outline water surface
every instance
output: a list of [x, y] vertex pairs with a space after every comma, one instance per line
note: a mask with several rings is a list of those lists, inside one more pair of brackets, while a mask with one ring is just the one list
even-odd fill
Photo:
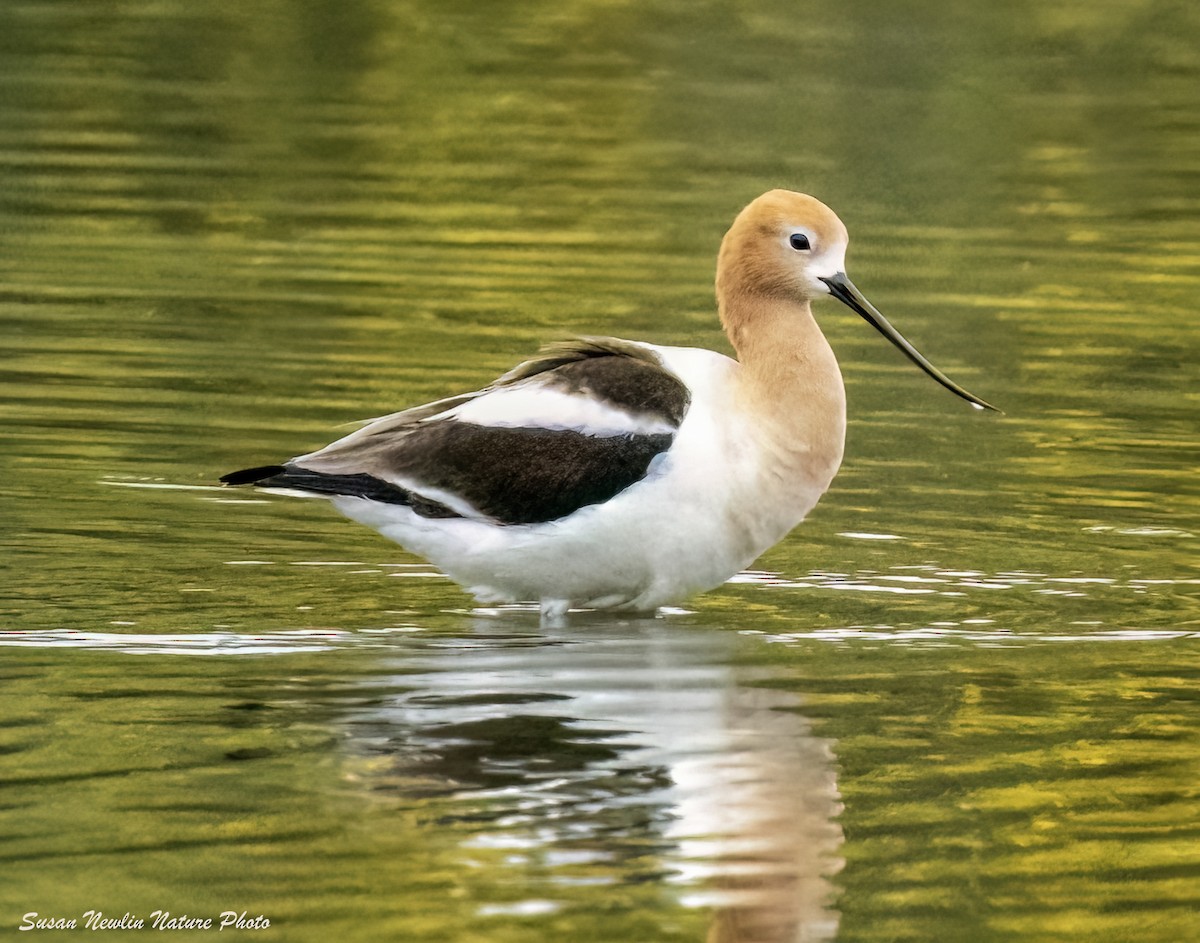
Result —
[[[1200, 25], [1192, 7], [1172, 2], [1035, 5], [702, 3], [477, 5], [439, 2], [66, 4], [34, 0], [0, 8], [0, 630], [1, 927], [18, 927], [24, 913], [265, 913], [275, 939], [550, 940], [1182, 940], [1196, 937], [1200, 857], [1197, 853], [1197, 350]], [[716, 326], [710, 285], [717, 242], [734, 213], [761, 191], [780, 184], [814, 193], [838, 210], [853, 234], [848, 271], [864, 291], [941, 369], [1006, 412], [983, 417], [929, 382], [849, 312], [830, 302], [817, 312], [845, 371], [851, 417], [846, 462], [831, 491], [801, 528], [733, 582], [655, 620], [581, 619], [562, 633], [541, 633], [529, 611], [478, 612], [447, 579], [320, 504], [215, 489], [221, 472], [314, 449], [357, 419], [485, 383], [545, 340], [578, 331], [728, 349]]]

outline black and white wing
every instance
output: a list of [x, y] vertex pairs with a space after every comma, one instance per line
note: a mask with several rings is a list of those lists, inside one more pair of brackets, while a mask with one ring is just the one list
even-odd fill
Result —
[[223, 476], [223, 483], [297, 489], [327, 495], [345, 495], [407, 506], [425, 518], [465, 517], [505, 525], [535, 524], [560, 519], [585, 506], [603, 503], [645, 477], [654, 459], [669, 449], [691, 401], [685, 382], [664, 366], [654, 347], [610, 338], [584, 338], [544, 348], [539, 356], [515, 368], [486, 389], [382, 417], [325, 448], [278, 465], [249, 469]]

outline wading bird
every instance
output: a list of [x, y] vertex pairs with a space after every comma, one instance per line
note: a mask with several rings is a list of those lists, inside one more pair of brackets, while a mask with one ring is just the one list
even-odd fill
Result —
[[569, 608], [650, 610], [720, 585], [781, 539], [808, 514], [828, 487], [842, 460], [846, 422], [845, 391], [837, 362], [809, 307], [812, 300], [830, 294], [858, 313], [934, 380], [980, 409], [995, 409], [936, 370], [865, 298], [845, 275], [846, 227], [828, 207], [809, 195], [775, 189], [755, 199], [736, 218], [720, 245], [715, 285], [720, 319], [738, 359], [703, 349], [664, 346], [607, 337], [587, 337], [549, 346], [483, 389], [383, 416], [320, 450], [284, 462], [227, 474], [223, 483], [295, 490], [327, 496], [338, 510], [429, 560], [483, 603], [538, 602], [545, 622], [560, 622]]

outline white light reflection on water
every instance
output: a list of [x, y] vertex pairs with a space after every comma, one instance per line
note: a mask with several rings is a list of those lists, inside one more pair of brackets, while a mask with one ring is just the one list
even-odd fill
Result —
[[[119, 651], [130, 654], [236, 655], [257, 654], [292, 654], [328, 650], [351, 641], [352, 633], [335, 630], [292, 630], [249, 635], [223, 631], [188, 633], [172, 635], [62, 630], [42, 630], [38, 631], [0, 631], [0, 646], [19, 646], [39, 648], [81, 648]], [[129, 626], [135, 623], [116, 623]]]
[[1022, 647], [1036, 644], [1106, 642], [1159, 642], [1180, 639], [1200, 639], [1200, 631], [1167, 630], [1115, 629], [1073, 633], [1035, 632], [1017, 632], [995, 629], [981, 631], [970, 626], [969, 619], [960, 624], [948, 623], [917, 627], [871, 626], [854, 626], [785, 633], [747, 633], [761, 636], [769, 642], [784, 643], [806, 640], [840, 643], [867, 641], [930, 647], [948, 647], [969, 643], [982, 647]]
[[962, 597], [975, 590], [998, 591], [1018, 589], [1035, 594], [1087, 598], [1091, 589], [1121, 591], [1136, 594], [1144, 593], [1147, 586], [1200, 586], [1200, 579], [1173, 579], [1121, 578], [1097, 576], [1053, 576], [1022, 571], [1001, 571], [989, 574], [974, 570], [948, 570], [932, 565], [900, 566], [891, 569], [904, 573], [863, 570], [852, 574], [815, 570], [802, 577], [789, 577], [782, 574], [758, 570], [746, 570], [731, 579], [730, 583], [759, 585], [780, 589], [850, 591], [904, 595], [936, 595], [950, 597]]

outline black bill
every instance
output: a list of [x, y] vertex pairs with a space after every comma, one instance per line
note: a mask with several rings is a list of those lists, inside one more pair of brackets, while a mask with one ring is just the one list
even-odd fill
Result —
[[956, 384], [935, 367], [893, 327], [881, 313], [865, 298], [843, 272], [820, 280], [828, 286], [830, 293], [860, 315], [906, 355], [910, 360], [941, 385], [977, 408], [1000, 412], [998, 409]]

